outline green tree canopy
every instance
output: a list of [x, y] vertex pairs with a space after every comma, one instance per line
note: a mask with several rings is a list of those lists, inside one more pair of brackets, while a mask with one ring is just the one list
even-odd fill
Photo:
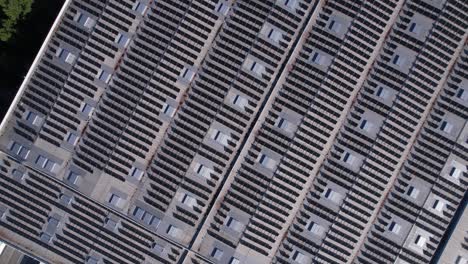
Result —
[[31, 11], [31, 7], [34, 0], [0, 0], [0, 10], [1, 8], [0, 14], [1, 20], [0, 35], [0, 41], [8, 41], [11, 37], [16, 31], [16, 26], [18, 22], [22, 19]]

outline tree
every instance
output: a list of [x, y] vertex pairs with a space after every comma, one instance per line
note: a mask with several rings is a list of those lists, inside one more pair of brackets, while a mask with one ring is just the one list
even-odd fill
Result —
[[34, 0], [0, 0], [1, 17], [0, 40], [5, 42], [9, 40], [16, 31], [16, 26], [19, 21], [25, 18], [26, 15], [31, 11], [31, 7]]

